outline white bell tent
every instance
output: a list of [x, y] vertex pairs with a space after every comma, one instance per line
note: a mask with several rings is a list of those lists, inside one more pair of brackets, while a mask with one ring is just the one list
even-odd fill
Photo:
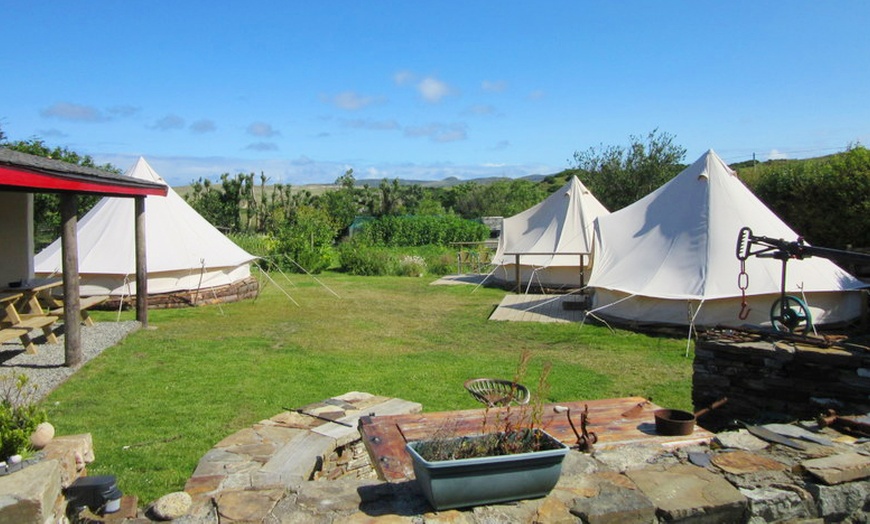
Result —
[[[250, 263], [256, 258], [232, 242], [192, 208], [170, 187], [165, 198], [147, 199], [145, 223], [149, 295], [209, 290], [237, 283], [250, 277]], [[135, 294], [135, 243], [133, 222], [135, 218], [132, 199], [104, 198], [78, 222], [79, 271], [81, 278], [80, 295], [109, 295], [117, 297], [128, 297]], [[59, 238], [35, 256], [35, 274], [44, 277], [59, 273], [61, 266], [61, 246]], [[124, 175], [137, 179], [166, 184], [142, 157]], [[206, 299], [210, 298], [210, 293], [200, 293]]]
[[562, 187], [537, 205], [504, 220], [497, 250], [492, 262], [496, 267], [492, 275], [502, 283], [517, 282], [517, 273], [519, 269], [519, 282], [525, 290], [531, 285], [549, 288], [580, 288], [583, 284], [584, 272], [590, 267], [593, 242], [593, 222], [595, 218], [609, 213], [575, 175]]
[[[770, 325], [771, 307], [781, 293], [782, 261], [767, 258], [750, 257], [746, 260], [748, 316], [740, 319], [743, 301], [738, 281], [740, 270], [736, 246], [740, 228], [750, 227], [754, 234], [796, 242], [798, 235], [761, 202], [711, 149], [665, 185], [633, 204], [597, 220], [595, 234], [596, 258], [589, 284], [594, 291], [592, 315], [635, 324], [654, 324], [710, 326], [719, 325]], [[808, 305], [814, 324], [846, 322], [860, 316], [862, 283], [827, 259], [812, 257], [787, 262], [787, 293], [801, 299]]]

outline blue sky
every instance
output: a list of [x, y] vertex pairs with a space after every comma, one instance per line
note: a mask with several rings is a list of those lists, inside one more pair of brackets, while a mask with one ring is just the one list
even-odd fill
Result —
[[126, 169], [141, 155], [172, 185], [184, 185], [200, 177], [217, 179], [222, 172], [264, 172], [272, 181], [295, 184], [330, 183], [351, 167], [358, 179], [402, 178], [424, 180], [555, 173], [572, 165], [573, 152], [603, 145], [627, 145], [631, 136], [644, 136], [655, 128], [674, 135], [676, 143], [687, 148], [687, 163], [712, 147], [728, 162], [819, 156], [870, 141], [870, 4], [865, 1], [604, 2], [354, 1], [207, 2], [61, 1], [29, 2], [6, 0], [3, 6], [0, 100], [0, 125], [10, 140], [40, 138]]

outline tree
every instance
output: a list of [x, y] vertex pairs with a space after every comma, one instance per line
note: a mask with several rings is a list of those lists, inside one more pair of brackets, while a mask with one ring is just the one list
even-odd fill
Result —
[[[2, 146], [19, 152], [53, 159], [77, 165], [99, 169], [120, 175], [121, 170], [111, 164], [97, 165], [90, 155], [81, 155], [64, 147], [49, 147], [43, 140], [34, 138], [25, 141], [3, 142]], [[59, 195], [52, 193], [34, 193], [34, 222], [36, 246], [38, 250], [60, 236], [60, 205]], [[99, 201], [101, 197], [90, 195], [79, 195], [78, 208], [80, 217], [88, 212]], [[5, 136], [0, 130], [0, 140], [5, 140]]]
[[679, 173], [685, 167], [682, 163], [686, 153], [686, 149], [674, 143], [674, 136], [654, 129], [647, 135], [645, 144], [639, 137], [631, 136], [629, 147], [602, 145], [598, 148], [592, 147], [583, 152], [578, 151], [573, 154], [579, 177], [587, 187], [605, 207], [612, 211], [620, 209], [636, 201], [656, 189]]
[[512, 216], [538, 203], [545, 198], [546, 194], [540, 185], [526, 180], [501, 180], [484, 185], [473, 182], [469, 182], [457, 185], [453, 189], [452, 205], [454, 210], [464, 218], [477, 218], [485, 216]]
[[360, 201], [361, 194], [355, 186], [355, 178], [352, 169], [348, 169], [345, 173], [337, 178], [335, 182], [338, 189], [326, 192], [317, 199], [317, 206], [322, 209], [330, 216], [338, 235], [344, 235], [355, 219], [360, 213], [361, 206]]
[[278, 233], [276, 253], [283, 258], [278, 262], [289, 271], [319, 273], [331, 265], [330, 247], [336, 236], [333, 220], [325, 210], [307, 206], [302, 206], [296, 210], [294, 218], [281, 227]]
[[762, 164], [759, 168], [753, 190], [773, 211], [811, 244], [838, 249], [846, 249], [848, 245], [870, 248], [870, 150], [861, 146], [853, 146], [843, 153], [826, 158]]

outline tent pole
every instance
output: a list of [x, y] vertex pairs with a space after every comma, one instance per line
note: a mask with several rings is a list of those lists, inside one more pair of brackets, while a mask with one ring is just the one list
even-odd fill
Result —
[[145, 196], [137, 196], [135, 199], [135, 253], [137, 294], [136, 297], [136, 317], [144, 329], [148, 327], [148, 302], [146, 248]]
[[521, 281], [520, 276], [521, 272], [520, 267], [520, 255], [518, 252], [515, 256], [515, 275], [516, 285], [515, 292], [520, 293], [521, 291]]

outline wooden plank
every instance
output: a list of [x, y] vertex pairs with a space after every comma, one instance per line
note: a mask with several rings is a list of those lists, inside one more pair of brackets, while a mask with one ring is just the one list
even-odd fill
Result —
[[[504, 425], [505, 419], [518, 423], [522, 416], [531, 414], [531, 406], [514, 406], [510, 408], [497, 408], [405, 415], [366, 417], [360, 418], [360, 432], [380, 477], [391, 482], [412, 478], [413, 468], [404, 446], [406, 441], [420, 440], [442, 433], [447, 437], [479, 434]], [[570, 409], [572, 419], [579, 432], [582, 411], [588, 406], [589, 418], [587, 429], [598, 436], [597, 449], [608, 449], [629, 444], [658, 444], [665, 448], [708, 442], [714, 435], [698, 427], [692, 435], [671, 437], [656, 434], [653, 412], [660, 407], [640, 397], [625, 398], [569, 402], [558, 404]], [[578, 442], [565, 413], [555, 413], [554, 403], [543, 406], [540, 427], [570, 447]]]
[[4, 342], [26, 335], [29, 331], [28, 329], [16, 328], [2, 328], [0, 331], [0, 343]]
[[[94, 323], [89, 314], [88, 309], [95, 307], [97, 305], [101, 304], [109, 299], [109, 295], [98, 295], [96, 296], [82, 297], [80, 300], [80, 315], [82, 323], [87, 326], [93, 326]], [[49, 314], [53, 315], [62, 316], [64, 315], [64, 310], [63, 303], [55, 300], [50, 303], [50, 307]]]

